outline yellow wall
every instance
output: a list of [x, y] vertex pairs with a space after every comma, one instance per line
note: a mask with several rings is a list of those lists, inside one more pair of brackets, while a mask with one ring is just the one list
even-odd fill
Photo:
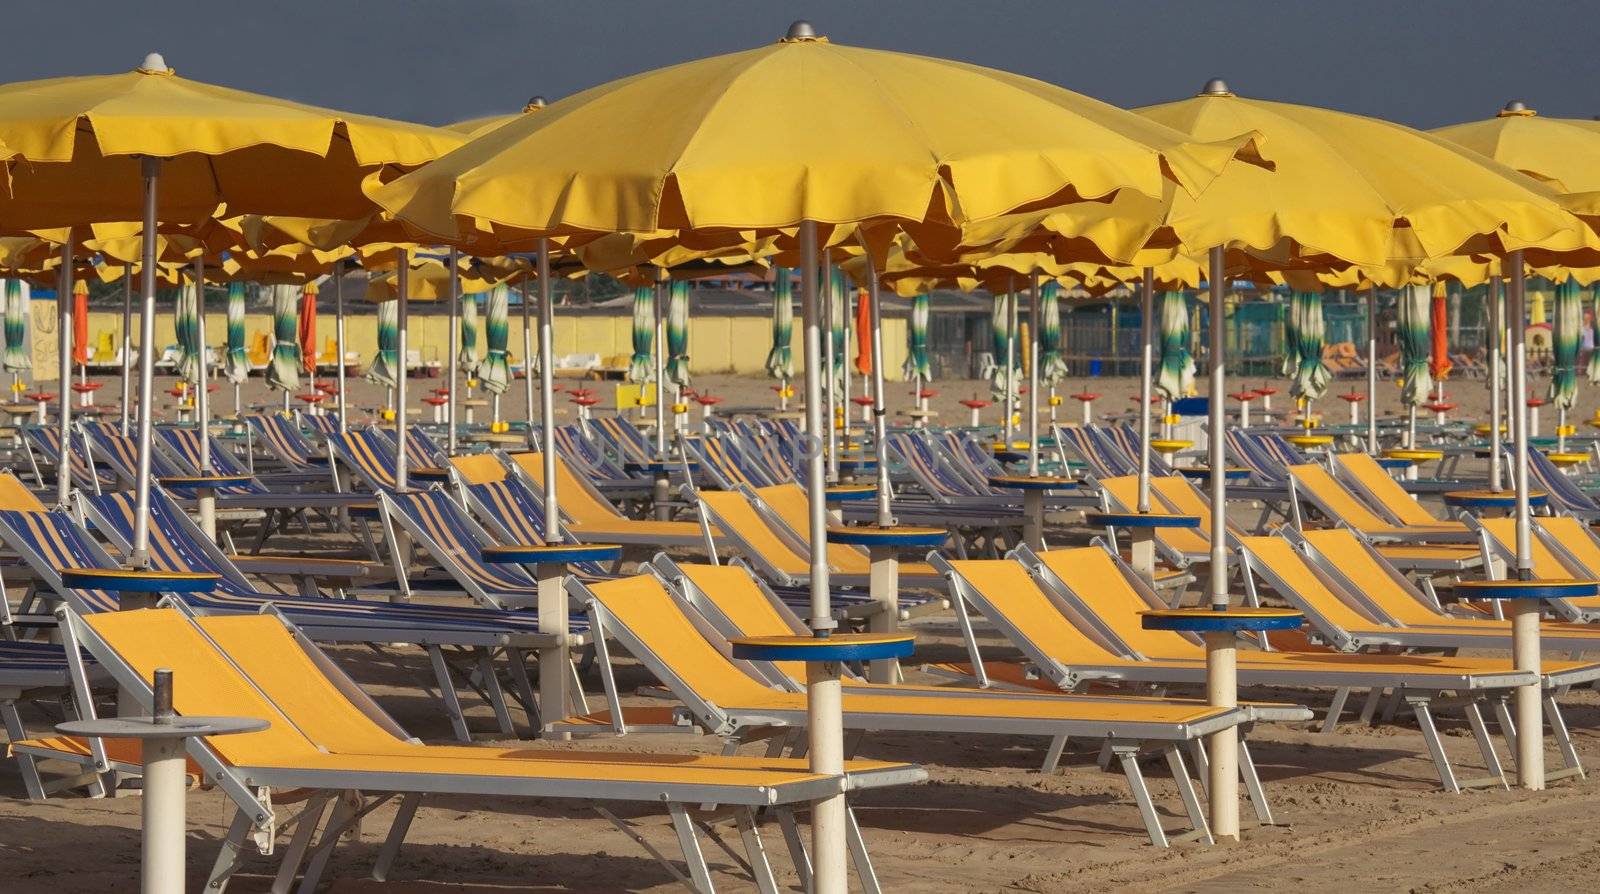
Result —
[[[765, 361], [771, 346], [770, 322], [764, 317], [707, 316], [690, 318], [690, 373], [765, 374]], [[556, 354], [595, 353], [604, 359], [621, 354], [624, 364], [631, 353], [631, 316], [566, 316], [556, 315], [553, 337]], [[33, 301], [32, 338], [36, 379], [43, 381], [56, 379], [57, 338], [54, 302]], [[424, 361], [447, 362], [448, 330], [446, 315], [413, 315], [409, 318], [408, 349], [419, 352]], [[357, 352], [364, 360], [376, 353], [376, 315], [364, 314], [347, 318], [347, 350]], [[905, 357], [905, 319], [883, 320], [886, 375], [898, 380]], [[91, 311], [89, 325], [90, 345], [97, 344], [103, 331], [111, 331], [114, 344], [121, 341], [121, 312]], [[271, 331], [271, 318], [266, 313], [246, 316], [246, 345]], [[176, 342], [171, 313], [158, 314], [155, 329], [155, 342], [162, 347]], [[206, 314], [207, 341], [218, 345], [225, 339], [225, 316], [221, 313]], [[521, 363], [523, 342], [519, 316], [513, 313], [509, 345], [515, 363]], [[333, 315], [319, 316], [318, 339], [321, 345], [336, 334]], [[797, 318], [792, 342], [797, 374], [803, 367], [802, 332]], [[854, 339], [849, 352], [854, 357]]]

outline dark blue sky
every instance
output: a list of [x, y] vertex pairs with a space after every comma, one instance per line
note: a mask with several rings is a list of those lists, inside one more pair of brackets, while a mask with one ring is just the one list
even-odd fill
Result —
[[1190, 96], [1210, 75], [1224, 76], [1238, 93], [1344, 109], [1426, 127], [1489, 116], [1508, 99], [1522, 98], [1548, 116], [1589, 117], [1600, 113], [1600, 2], [1446, 0], [1277, 0], [1124, 0], [1115, 3], [1080, 0], [874, 0], [602, 2], [511, 0], [62, 0], [52, 3], [15, 0], [7, 4], [0, 81], [127, 69], [156, 49], [185, 76], [345, 109], [433, 123], [519, 109], [531, 93], [557, 97], [625, 74], [774, 40], [793, 18], [808, 18], [835, 41], [955, 58], [1028, 74], [1125, 107]]

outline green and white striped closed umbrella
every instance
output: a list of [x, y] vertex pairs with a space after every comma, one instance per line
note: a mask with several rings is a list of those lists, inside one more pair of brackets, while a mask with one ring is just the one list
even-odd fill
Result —
[[1325, 323], [1321, 293], [1313, 292], [1298, 292], [1293, 296], [1289, 317], [1295, 320], [1295, 336], [1299, 361], [1292, 375], [1290, 393], [1295, 397], [1315, 401], [1325, 394], [1332, 377], [1323, 360], [1323, 348], [1325, 337]]
[[652, 285], [635, 288], [632, 309], [632, 352], [628, 373], [628, 380], [638, 384], [644, 384], [653, 378], [653, 357], [652, 352], [655, 330], [655, 289]]
[[178, 376], [192, 384], [198, 384], [200, 379], [202, 347], [199, 343], [197, 319], [197, 295], [195, 285], [185, 283], [176, 290], [174, 310], [174, 324], [177, 343], [175, 370]]
[[480, 379], [484, 390], [496, 395], [505, 393], [510, 386], [511, 378], [508, 349], [509, 341], [509, 287], [503, 284], [494, 287], [487, 295], [485, 324], [487, 353], [482, 366]]
[[248, 379], [249, 363], [247, 354], [245, 325], [246, 311], [246, 283], [236, 281], [229, 284], [226, 311], [226, 350], [223, 360], [223, 373], [232, 384], [242, 384]]
[[481, 358], [478, 349], [480, 322], [478, 308], [479, 295], [473, 294], [461, 296], [459, 368], [464, 376], [470, 379], [476, 377], [481, 365]]
[[1169, 401], [1191, 396], [1195, 393], [1195, 380], [1196, 364], [1190, 349], [1191, 341], [1190, 316], [1187, 295], [1181, 291], [1166, 291], [1161, 294], [1158, 310], [1158, 339], [1161, 351], [1160, 363], [1155, 383]]
[[[4, 349], [2, 365], [4, 370], [15, 374], [31, 369], [31, 358], [26, 346], [28, 313], [30, 297], [28, 284], [18, 279], [5, 279], [4, 284]], [[70, 300], [70, 297], [61, 297], [60, 300]]]
[[269, 387], [278, 390], [289, 391], [297, 389], [301, 383], [299, 373], [302, 362], [302, 354], [298, 339], [299, 306], [300, 290], [297, 286], [280, 284], [271, 286], [273, 310], [273, 328], [274, 340], [271, 358], [266, 371], [266, 379]]
[[[993, 334], [993, 355], [992, 366], [988, 373], [990, 380], [992, 393], [998, 398], [1004, 398], [1007, 388], [1007, 357], [1009, 349], [1013, 368], [1021, 369], [1021, 351], [1010, 347], [1011, 333], [1011, 319], [1009, 311], [1009, 295], [996, 293], [993, 297], [993, 305], [991, 315], [991, 326]], [[1021, 375], [1012, 380], [1020, 385]]]
[[785, 381], [794, 378], [792, 339], [794, 313], [792, 289], [792, 270], [780, 267], [775, 272], [772, 323], [772, 345], [765, 363], [769, 377]]
[[1286, 310], [1283, 314], [1284, 331], [1283, 350], [1283, 360], [1281, 365], [1280, 374], [1286, 377], [1293, 377], [1298, 369], [1301, 362], [1299, 328], [1300, 320], [1296, 313], [1296, 297], [1292, 296], [1286, 306]]
[[398, 304], [394, 301], [381, 301], [376, 307], [377, 350], [364, 376], [369, 381], [387, 388], [393, 388], [397, 386], [399, 365], [398, 350]]
[[833, 361], [832, 374], [836, 387], [842, 387], [846, 369], [848, 306], [847, 308], [848, 285], [844, 271], [837, 266], [833, 266], [827, 283], [829, 306], [829, 335], [832, 340], [833, 349], [832, 354]]
[[685, 281], [675, 281], [670, 284], [666, 324], [667, 349], [666, 374], [668, 380], [680, 386], [689, 385], [688, 327], [689, 313], [689, 283]]
[[1398, 300], [1398, 325], [1397, 329], [1402, 361], [1402, 383], [1401, 398], [1404, 405], [1416, 407], [1428, 401], [1434, 383], [1428, 366], [1431, 354], [1430, 332], [1431, 314], [1431, 287], [1427, 285], [1414, 285], [1402, 288]]
[[1068, 369], [1062, 353], [1060, 309], [1059, 295], [1060, 285], [1052, 281], [1044, 284], [1040, 292], [1039, 373], [1041, 382], [1049, 386], [1067, 377]]
[[1583, 312], [1580, 285], [1571, 278], [1555, 286], [1553, 341], [1554, 366], [1547, 398], [1558, 408], [1569, 409], [1575, 404], [1577, 393], [1577, 364], [1583, 325]]
[[1589, 358], [1587, 372], [1588, 378], [1591, 383], [1600, 384], [1600, 282], [1592, 286], [1591, 295], [1592, 323], [1593, 332], [1592, 339], [1594, 346]]
[[903, 367], [904, 376], [907, 380], [918, 379], [925, 384], [932, 379], [929, 343], [930, 300], [926, 292], [913, 297], [907, 328], [907, 357]]

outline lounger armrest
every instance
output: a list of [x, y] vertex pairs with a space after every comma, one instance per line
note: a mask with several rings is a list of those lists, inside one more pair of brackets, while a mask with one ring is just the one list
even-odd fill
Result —
[[359, 560], [282, 556], [242, 555], [229, 555], [229, 559], [243, 572], [267, 575], [282, 575], [298, 577], [320, 577], [350, 579], [368, 577], [375, 567], [371, 563]]

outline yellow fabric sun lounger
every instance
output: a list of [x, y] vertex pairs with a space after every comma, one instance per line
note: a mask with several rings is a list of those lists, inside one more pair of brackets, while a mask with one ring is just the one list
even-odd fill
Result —
[[1405, 526], [1465, 528], [1460, 522], [1438, 518], [1414, 498], [1383, 468], [1367, 453], [1346, 453], [1334, 455], [1338, 476], [1352, 484], [1357, 493], [1395, 524]]
[[[74, 618], [85, 648], [110, 669], [121, 685], [148, 701], [148, 680], [158, 666], [174, 671], [174, 707], [180, 715], [231, 715], [267, 719], [271, 725], [264, 731], [190, 742], [190, 754], [247, 814], [236, 814], [228, 835], [235, 854], [251, 826], [271, 829], [270, 790], [303, 786], [327, 796], [354, 789], [368, 796], [406, 795], [381, 862], [393, 859], [422, 794], [477, 794], [668, 803], [682, 837], [687, 805], [708, 801], [746, 807], [793, 804], [840, 790], [915, 781], [925, 775], [915, 766], [887, 762], [851, 761], [843, 779], [812, 774], [802, 761], [767, 758], [424, 745], [410, 739], [370, 701], [352, 699], [355, 687], [319, 652], [299, 640], [280, 620], [266, 615], [190, 620], [174, 609], [145, 609]], [[329, 847], [343, 832], [336, 811], [319, 849]], [[31, 740], [15, 747], [48, 757], [52, 742]], [[326, 857], [311, 860], [306, 885], [312, 887]], [[286, 860], [300, 861], [304, 843], [290, 846]], [[705, 869], [685, 847], [697, 880]]]
[[[1551, 516], [1532, 518], [1535, 536], [1530, 543], [1534, 577], [1541, 579], [1594, 579], [1600, 572], [1600, 544], [1583, 520], [1569, 516]], [[1511, 564], [1516, 554], [1514, 518], [1482, 518], [1475, 520], [1488, 539], [1484, 546], [1505, 565]], [[1600, 596], [1547, 600], [1547, 605], [1567, 620], [1586, 623], [1600, 620]], [[1486, 564], [1492, 556], [1485, 555]]]
[[[567, 529], [582, 542], [617, 542], [704, 547], [704, 533], [698, 523], [687, 521], [635, 520], [622, 515], [589, 484], [573, 473], [565, 461], [558, 457], [556, 483], [562, 512], [569, 520]], [[544, 488], [543, 454], [539, 452], [517, 452], [505, 454], [535, 488]], [[485, 474], [481, 468], [475, 467], [475, 474]], [[720, 533], [713, 528], [713, 536], [721, 537]]]
[[1440, 522], [1395, 524], [1382, 517], [1336, 479], [1322, 466], [1315, 464], [1303, 464], [1288, 467], [1296, 496], [1296, 506], [1302, 500], [1308, 502], [1333, 521], [1344, 524], [1371, 538], [1415, 542], [1469, 542], [1476, 538], [1461, 522]]

